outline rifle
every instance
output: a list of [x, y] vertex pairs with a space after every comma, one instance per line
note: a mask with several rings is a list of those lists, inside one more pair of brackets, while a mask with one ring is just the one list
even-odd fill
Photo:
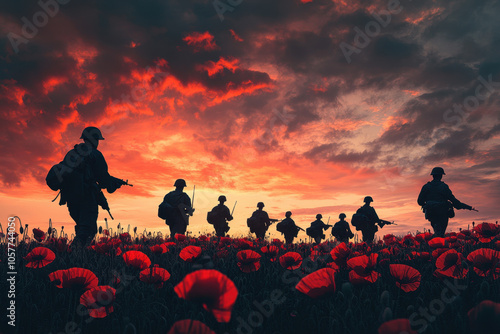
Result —
[[232, 217], [234, 212], [237, 202], [236, 200], [233, 208], [233, 209], [231, 213], [231, 215]]
[[110, 211], [109, 205], [105, 196], [101, 189], [97, 194], [97, 198], [96, 198], [98, 205], [99, 205], [105, 210], [107, 210], [112, 220], [114, 220], [114, 219]]
[[377, 223], [380, 227], [381, 228], [382, 228], [386, 225], [397, 225], [396, 223], [385, 220], [380, 219]]
[[281, 221], [278, 219], [269, 219], [270, 223], [270, 225], [273, 223]]
[[295, 227], [299, 230], [301, 230], [305, 232], [306, 231], [302, 228], [298, 226]]

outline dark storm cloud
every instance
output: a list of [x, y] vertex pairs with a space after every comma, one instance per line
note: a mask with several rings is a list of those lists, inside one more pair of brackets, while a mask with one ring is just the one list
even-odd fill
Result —
[[[307, 4], [285, 0], [268, 1], [262, 0], [244, 1], [232, 11], [225, 12], [222, 23], [211, 1], [73, 1], [60, 7], [60, 11], [28, 44], [21, 46], [18, 54], [13, 53], [6, 35], [0, 35], [2, 44], [0, 80], [15, 80], [17, 86], [26, 90], [23, 106], [13, 105], [10, 100], [2, 109], [3, 128], [6, 138], [17, 135], [15, 122], [8, 115], [18, 108], [26, 110], [27, 129], [23, 136], [4, 148], [7, 155], [14, 155], [16, 151], [24, 151], [44, 133], [61, 124], [60, 118], [70, 113], [68, 105], [75, 101], [80, 120], [87, 122], [100, 115], [110, 102], [130, 93], [131, 87], [120, 82], [122, 77], [128, 77], [133, 69], [153, 67], [158, 59], [167, 60], [168, 67], [163, 68], [186, 85], [195, 82], [222, 96], [230, 89], [244, 88], [247, 82], [274, 86], [275, 91], [263, 90], [256, 94], [243, 94], [235, 101], [229, 98], [207, 107], [198, 120], [194, 116], [203, 100], [195, 95], [185, 110], [191, 124], [201, 126], [197, 136], [218, 159], [225, 159], [239, 137], [234, 136], [236, 118], [245, 117], [241, 131], [248, 132], [271, 122], [274, 108], [280, 110], [286, 106], [295, 114], [286, 125], [286, 135], [299, 131], [309, 123], [322, 121], [321, 110], [330, 110], [336, 119], [365, 117], [365, 113], [337, 114], [343, 95], [363, 90], [412, 90], [422, 92], [403, 106], [396, 114], [408, 122], [391, 125], [367, 151], [354, 152], [343, 147], [336, 137], [326, 139], [306, 153], [306, 157], [356, 165], [375, 163], [383, 145], [409, 150], [435, 142], [425, 158], [431, 161], [474, 155], [476, 145], [498, 134], [498, 118], [489, 130], [480, 130], [484, 117], [493, 115], [492, 101], [485, 101], [479, 109], [471, 113], [466, 124], [453, 127], [442, 118], [444, 112], [473, 93], [479, 76], [492, 75], [497, 81], [500, 70], [499, 22], [493, 13], [498, 13], [498, 1], [401, 1], [402, 11], [391, 16], [391, 20], [348, 64], [339, 46], [343, 42], [353, 44], [356, 26], [362, 30], [375, 18], [366, 8], [374, 5], [377, 13], [387, 9], [387, 1], [351, 1], [347, 5], [329, 0], [317, 0]], [[11, 1], [0, 4], [1, 16], [19, 24], [22, 16], [30, 17], [41, 8], [33, 1]], [[95, 74], [97, 78], [83, 82], [77, 75], [77, 62], [67, 49], [73, 42], [96, 49], [96, 56], [85, 63], [84, 70]], [[233, 57], [241, 62], [234, 72], [227, 69], [211, 77], [196, 67], [209, 61], [217, 62], [222, 57]], [[210, 32], [218, 48], [196, 52], [183, 40], [193, 32]], [[68, 81], [44, 95], [44, 83], [52, 77], [65, 77]], [[252, 69], [253, 64], [270, 65], [285, 79], [276, 83], [264, 69]], [[22, 174], [31, 171], [28, 163], [12, 175], [3, 174], [3, 179], [18, 183]], [[279, 147], [279, 140], [273, 132], [260, 150], [273, 150]], [[40, 150], [45, 157], [56, 148], [44, 138], [46, 145]], [[230, 28], [245, 41], [239, 43], [231, 36]], [[445, 127], [438, 138], [434, 131]]]

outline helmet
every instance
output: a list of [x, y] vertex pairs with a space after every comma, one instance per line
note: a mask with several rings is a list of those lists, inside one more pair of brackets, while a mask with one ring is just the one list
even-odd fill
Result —
[[316, 217], [316, 219], [321, 219], [323, 217], [322, 214], [317, 214]]
[[101, 132], [98, 128], [90, 126], [91, 127], [86, 127], [83, 131], [81, 136], [80, 139], [97, 140], [104, 140], [103, 136], [102, 136]]
[[185, 187], [187, 186], [185, 180], [183, 179], [177, 179], [174, 184], [175, 187]]
[[446, 175], [443, 168], [441, 167], [434, 167], [432, 170], [430, 175]]
[[257, 205], [257, 207], [261, 208], [259, 207], [264, 207], [264, 203], [262, 202], [258, 202]]
[[345, 213], [341, 213], [339, 216], [340, 219], [345, 218], [346, 218], [346, 217]]
[[290, 217], [292, 214], [292, 212], [291, 211], [287, 211], [285, 214], [286, 217]]
[[370, 196], [366, 196], [364, 199], [365, 204], [366, 203], [371, 202], [373, 202], [373, 198]]
[[218, 201], [227, 201], [226, 197], [224, 195], [220, 195], [222, 196], [219, 196]]

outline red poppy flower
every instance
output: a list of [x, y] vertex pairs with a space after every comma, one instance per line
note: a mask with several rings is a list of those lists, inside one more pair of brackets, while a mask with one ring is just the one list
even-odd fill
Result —
[[65, 237], [57, 239], [57, 243], [55, 245], [57, 251], [60, 252], [68, 252], [69, 250], [68, 242], [68, 238]]
[[82, 304], [86, 307], [89, 312], [89, 316], [96, 318], [103, 318], [113, 312], [113, 304], [115, 297], [116, 290], [109, 286], [96, 286], [82, 294], [80, 298], [80, 304]]
[[345, 267], [347, 258], [350, 255], [351, 251], [347, 246], [345, 243], [341, 243], [335, 247], [330, 253], [333, 260], [335, 262], [341, 267]]
[[95, 274], [91, 271], [87, 269], [81, 268], [72, 268], [64, 270], [58, 270], [49, 274], [49, 279], [59, 288], [64, 288], [81, 289], [88, 290], [98, 286], [98, 279]]
[[191, 273], [185, 276], [183, 280], [173, 289], [179, 297], [191, 301], [197, 301], [201, 302], [206, 310], [212, 313], [218, 322], [229, 322], [231, 317], [231, 312], [238, 295], [238, 290], [232, 281], [225, 275], [216, 270], [206, 269], [202, 269]]
[[151, 265], [151, 261], [147, 255], [140, 251], [135, 250], [132, 250], [128, 251], [123, 254], [123, 258], [124, 260], [127, 265], [139, 270], [143, 270], [147, 268]]
[[392, 276], [396, 279], [396, 285], [404, 291], [407, 292], [415, 291], [419, 287], [421, 279], [421, 275], [419, 271], [412, 267], [406, 265], [400, 264], [390, 264], [390, 272]]
[[43, 242], [41, 241], [45, 240], [45, 232], [37, 228], [34, 228], [33, 231], [33, 235], [34, 239], [38, 241], [39, 242]]
[[380, 256], [381, 255], [385, 255], [390, 256], [391, 254], [390, 250], [387, 248], [383, 248], [385, 249], [382, 249], [378, 252]]
[[168, 250], [168, 248], [163, 244], [159, 245], [154, 245], [150, 247], [151, 252], [157, 255], [159, 255], [167, 252]]
[[427, 252], [420, 252], [412, 251], [408, 257], [409, 260], [415, 259], [430, 260], [431, 255]]
[[148, 268], [141, 271], [139, 279], [144, 282], [147, 283], [151, 284], [155, 284], [155, 287], [158, 289], [162, 287], [164, 282], [166, 282], [170, 277], [171, 276], [169, 272], [155, 264], [152, 268]]
[[202, 252], [201, 248], [197, 246], [189, 245], [182, 249], [179, 255], [180, 258], [187, 262], [192, 262], [194, 261], [201, 256], [201, 252]]
[[316, 271], [302, 278], [298, 284], [296, 285], [296, 289], [312, 298], [316, 298], [325, 294], [329, 292], [335, 292], [335, 279], [334, 275], [336, 271], [330, 268], [324, 268]]
[[246, 273], [257, 271], [260, 267], [260, 263], [261, 255], [254, 251], [250, 250], [242, 250], [237, 253], [237, 256], [238, 260], [237, 264], [241, 271], [245, 272]]
[[431, 240], [433, 236], [432, 233], [426, 232], [427, 233], [422, 233], [418, 234], [415, 236], [416, 240], [420, 241], [421, 242], [427, 241]]
[[388, 234], [383, 236], [383, 240], [385, 244], [385, 245], [389, 246], [394, 244], [398, 242], [397, 241], [396, 237], [392, 234]]
[[451, 249], [449, 248], [439, 248], [435, 249], [432, 253], [432, 257], [436, 259], [441, 255]]
[[375, 269], [377, 262], [378, 254], [373, 253], [369, 255], [371, 256], [364, 255], [352, 258], [347, 261], [347, 265], [353, 270], [349, 274], [349, 278], [351, 283], [355, 284], [366, 283], [375, 283], [380, 276], [380, 273], [376, 272]]
[[204, 242], [208, 240], [208, 237], [206, 235], [202, 235], [198, 237], [198, 240], [202, 242]]
[[129, 233], [125, 232], [126, 233], [122, 233], [119, 235], [119, 239], [124, 243], [131, 243], [132, 241], [131, 237]]
[[428, 243], [429, 247], [434, 248], [442, 248], [447, 247], [447, 244], [445, 238], [437, 237], [434, 238], [428, 241]]
[[391, 320], [384, 323], [380, 326], [378, 330], [378, 334], [400, 334], [404, 333], [411, 334], [417, 334], [417, 331], [412, 330], [409, 319], [394, 319], [396, 320]]
[[464, 279], [468, 273], [468, 269], [462, 266], [462, 261], [464, 258], [462, 254], [453, 249], [451, 249], [440, 255], [436, 262], [436, 266], [437, 268], [434, 275], [438, 277], [449, 277], [459, 279]]
[[322, 254], [320, 251], [316, 250], [312, 250], [310, 254], [310, 256], [309, 256], [312, 261], [316, 261]]
[[181, 320], [174, 323], [174, 324], [167, 334], [217, 334], [203, 323], [196, 320], [187, 319], [185, 320]]
[[27, 262], [25, 266], [29, 268], [41, 268], [51, 263], [55, 258], [55, 253], [51, 250], [45, 247], [36, 247], [29, 253], [23, 258]]
[[472, 262], [473, 268], [477, 275], [484, 277], [491, 277], [494, 279], [500, 278], [500, 252], [492, 249], [486, 248], [481, 248], [471, 252], [467, 257], [468, 262]]
[[175, 237], [176, 240], [180, 242], [182, 242], [186, 240], [186, 236], [182, 234], [176, 234]]
[[477, 234], [479, 238], [479, 241], [483, 243], [488, 243], [492, 241], [500, 232], [498, 225], [489, 223], [483, 223], [474, 227], [474, 230]]
[[469, 323], [470, 325], [471, 333], [492, 334], [497, 334], [500, 327], [500, 303], [496, 303], [492, 301], [488, 300], [484, 300], [479, 304], [468, 312]]
[[267, 245], [269, 246], [263, 246], [261, 249], [262, 253], [263, 253], [269, 256], [271, 262], [274, 262], [279, 252], [279, 248], [277, 246], [271, 245]]
[[300, 268], [303, 259], [302, 258], [300, 254], [295, 252], [287, 252], [279, 258], [280, 263], [283, 268], [290, 270], [294, 270]]

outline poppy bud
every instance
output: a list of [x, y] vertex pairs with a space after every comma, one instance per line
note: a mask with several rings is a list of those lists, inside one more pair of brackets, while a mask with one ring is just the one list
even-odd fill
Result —
[[342, 284], [342, 291], [343, 293], [349, 301], [351, 299], [353, 294], [352, 291], [352, 284], [348, 282], [346, 282]]
[[133, 232], [134, 230], [134, 234], [136, 234], [137, 230], [137, 227], [134, 227]]
[[102, 234], [102, 226], [99, 226], [99, 234]]
[[61, 232], [64, 228], [64, 227], [63, 225], [61, 228]]
[[390, 298], [390, 293], [386, 290], [382, 292], [380, 299], [380, 303], [384, 306], [388, 307], [390, 303], [391, 297]]
[[392, 310], [388, 307], [386, 307], [383, 312], [382, 315], [382, 321], [385, 322], [386, 322], [393, 319], [393, 314]]
[[22, 226], [20, 226], [20, 230], [19, 228], [20, 234], [23, 234], [24, 230]]
[[49, 236], [52, 234], [52, 227], [49, 227], [47, 233]]
[[483, 281], [480, 286], [480, 290], [485, 296], [489, 295], [490, 287], [489, 283], [487, 281]]

